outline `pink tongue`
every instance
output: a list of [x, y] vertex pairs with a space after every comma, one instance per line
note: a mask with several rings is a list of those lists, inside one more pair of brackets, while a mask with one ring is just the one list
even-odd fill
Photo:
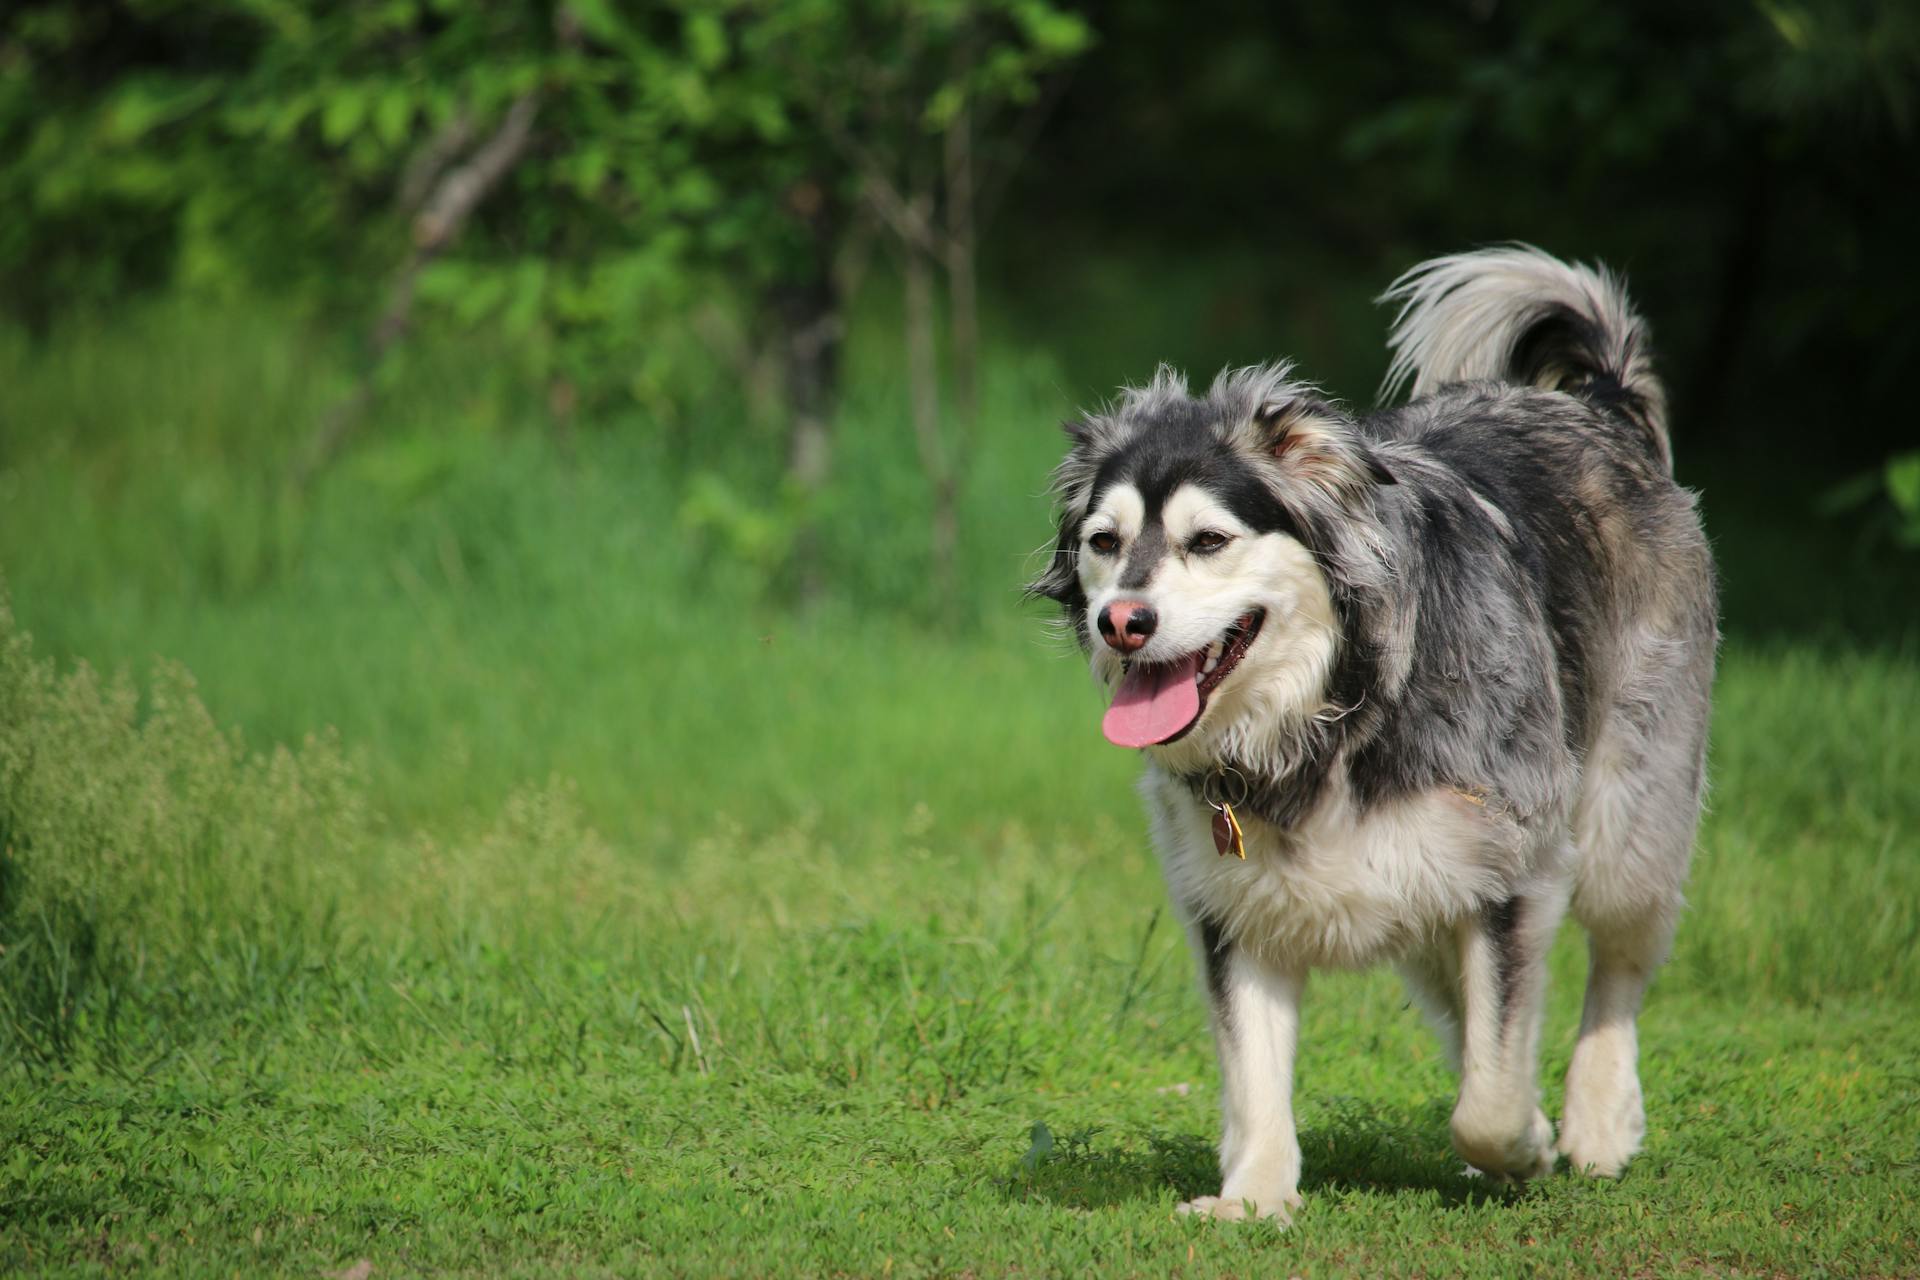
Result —
[[1196, 653], [1168, 665], [1152, 666], [1137, 664], [1125, 674], [1103, 719], [1103, 731], [1110, 742], [1123, 747], [1136, 748], [1164, 742], [1188, 727], [1199, 717], [1201, 706], [1196, 681], [1202, 654]]

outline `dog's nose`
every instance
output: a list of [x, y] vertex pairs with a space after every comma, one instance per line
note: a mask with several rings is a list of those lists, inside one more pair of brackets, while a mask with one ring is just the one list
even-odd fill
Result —
[[1135, 601], [1116, 601], [1101, 610], [1097, 618], [1097, 625], [1103, 639], [1113, 649], [1125, 653], [1139, 650], [1153, 633], [1157, 624], [1157, 615], [1150, 606]]

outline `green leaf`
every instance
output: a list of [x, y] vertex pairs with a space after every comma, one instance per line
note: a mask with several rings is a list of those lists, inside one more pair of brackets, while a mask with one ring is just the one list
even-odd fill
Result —
[[1795, 51], [1805, 51], [1812, 42], [1812, 23], [1809, 16], [1804, 10], [1777, 3], [1768, 3], [1763, 0], [1758, 7], [1783, 41]]
[[704, 71], [711, 71], [719, 67], [727, 58], [728, 44], [726, 33], [718, 15], [705, 11], [688, 14], [684, 28], [685, 45], [694, 64]]
[[1085, 20], [1078, 15], [1043, 3], [1021, 4], [1016, 15], [1028, 41], [1037, 52], [1052, 58], [1070, 57], [1083, 51], [1093, 42], [1092, 30]]
[[590, 142], [581, 148], [572, 158], [570, 168], [573, 185], [583, 194], [591, 196], [600, 191], [613, 167], [611, 148]]
[[925, 109], [924, 118], [927, 128], [937, 132], [946, 129], [966, 103], [966, 92], [964, 86], [954, 81], [943, 85], [931, 96]]
[[1896, 507], [1910, 520], [1920, 520], [1920, 450], [1889, 458], [1885, 468], [1886, 491]]
[[1055, 1150], [1055, 1140], [1050, 1130], [1044, 1121], [1036, 1121], [1030, 1130], [1031, 1145], [1021, 1161], [1021, 1166], [1029, 1172], [1033, 1171]]
[[564, 7], [578, 22], [581, 28], [587, 35], [604, 43], [617, 45], [622, 42], [628, 32], [625, 21], [607, 0], [566, 0]]
[[312, 93], [294, 93], [277, 107], [265, 118], [265, 134], [268, 139], [275, 142], [284, 142], [298, 132], [316, 108], [317, 103]]
[[335, 86], [327, 92], [322, 104], [320, 127], [323, 140], [330, 145], [338, 145], [344, 142], [361, 127], [368, 115], [369, 95], [362, 86], [349, 84]]
[[1870, 470], [1853, 476], [1825, 490], [1814, 498], [1814, 509], [1819, 515], [1832, 517], [1863, 506], [1875, 500], [1882, 490], [1882, 477]]
[[406, 89], [399, 86], [390, 86], [380, 96], [374, 111], [374, 129], [381, 142], [390, 147], [398, 147], [404, 143], [410, 131], [413, 115], [413, 101]]
[[138, 142], [155, 129], [180, 119], [213, 98], [220, 88], [218, 82], [209, 79], [196, 84], [177, 84], [155, 79], [129, 81], [109, 98], [100, 116], [102, 140], [110, 144], [125, 145]]

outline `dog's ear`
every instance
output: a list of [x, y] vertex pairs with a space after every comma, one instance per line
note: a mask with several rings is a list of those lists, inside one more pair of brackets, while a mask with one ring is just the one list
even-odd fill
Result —
[[1049, 599], [1071, 611], [1077, 604], [1084, 608], [1084, 598], [1077, 571], [1077, 522], [1064, 515], [1052, 547], [1048, 552], [1045, 566], [1038, 576], [1026, 585], [1025, 594], [1031, 598]]
[[1308, 394], [1261, 402], [1253, 416], [1253, 426], [1260, 448], [1278, 461], [1290, 473], [1338, 494], [1356, 494], [1371, 485], [1393, 485], [1398, 481], [1382, 460], [1373, 452], [1348, 418], [1332, 405]]
[[1077, 533], [1095, 472], [1097, 420], [1083, 416], [1061, 421], [1060, 426], [1071, 442], [1068, 452], [1053, 474], [1053, 486], [1058, 502], [1056, 535], [1041, 572], [1025, 586], [1026, 597], [1051, 600], [1064, 608], [1083, 646], [1087, 640], [1077, 624], [1085, 609], [1085, 598], [1078, 576]]

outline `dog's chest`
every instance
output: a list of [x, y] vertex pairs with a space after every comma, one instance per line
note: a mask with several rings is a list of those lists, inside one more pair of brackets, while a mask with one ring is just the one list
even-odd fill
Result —
[[1469, 797], [1442, 790], [1357, 811], [1339, 795], [1329, 796], [1306, 821], [1284, 833], [1248, 816], [1244, 821], [1246, 859], [1220, 854], [1212, 837], [1212, 811], [1183, 784], [1153, 770], [1142, 785], [1153, 817], [1154, 837], [1170, 892], [1184, 911], [1214, 919], [1237, 944], [1261, 952], [1277, 963], [1321, 967], [1359, 967], [1392, 957], [1414, 941], [1451, 924], [1499, 894], [1515, 870], [1520, 855], [1512, 833]]

